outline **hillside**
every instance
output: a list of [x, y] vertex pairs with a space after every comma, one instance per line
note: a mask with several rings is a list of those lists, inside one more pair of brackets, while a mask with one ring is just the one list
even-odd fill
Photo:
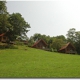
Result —
[[65, 54], [53, 52], [50, 52], [37, 49], [25, 47], [26, 46], [21, 46], [23, 47], [19, 47], [18, 49], [10, 49], [0, 50], [0, 77], [5, 78], [5, 77], [8, 78], [6, 77], [11, 78], [57, 78], [55, 77], [59, 78], [63, 78], [66, 77], [70, 78], [70, 77], [72, 78], [77, 77], [75, 78], [80, 77], [80, 57], [79, 55]]

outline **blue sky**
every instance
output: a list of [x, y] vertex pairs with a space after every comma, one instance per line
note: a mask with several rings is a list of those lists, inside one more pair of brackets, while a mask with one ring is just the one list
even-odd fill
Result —
[[30, 30], [27, 34], [28, 37], [32, 36], [33, 34], [38, 33], [48, 35], [52, 37], [53, 36], [62, 35], [66, 36], [67, 32], [70, 28], [74, 28], [78, 31], [80, 31], [80, 1], [78, 0], [68, 0], [70, 1], [64, 0], [65, 1], [60, 0], [48, 1], [44, 0], [46, 1], [7, 1], [6, 5], [7, 7], [7, 9], [9, 13], [14, 13], [12, 12], [16, 13], [19, 12], [17, 13], [21, 13], [21, 14], [24, 18], [26, 21], [27, 22], [30, 24], [31, 28], [28, 30]]

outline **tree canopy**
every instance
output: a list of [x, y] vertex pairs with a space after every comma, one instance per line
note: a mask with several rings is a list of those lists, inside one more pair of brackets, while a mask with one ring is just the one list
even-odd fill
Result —
[[70, 28], [67, 34], [67, 41], [73, 43], [75, 45], [76, 49], [77, 52], [80, 53], [80, 45], [79, 47], [80, 43], [80, 31], [76, 31], [76, 29], [75, 28], [71, 28], [71, 30]]
[[8, 20], [9, 22], [12, 26], [12, 30], [9, 31], [10, 34], [11, 32], [11, 39], [14, 39], [18, 36], [26, 36], [26, 34], [29, 30], [26, 29], [31, 27], [30, 26], [24, 19], [20, 13], [12, 13], [14, 14], [10, 14]]
[[9, 39], [9, 41], [15, 40], [18, 36], [22, 36], [25, 37], [27, 32], [30, 31], [26, 28], [30, 28], [30, 26], [25, 20], [20, 13], [14, 13], [10, 14], [7, 12], [6, 1], [0, 1], [0, 34], [5, 33], [6, 33], [6, 34]]
[[8, 31], [9, 28], [11, 28], [11, 26], [9, 22], [8, 21], [9, 13], [8, 15], [6, 4], [5, 6], [6, 2], [7, 1], [0, 1], [0, 34]]

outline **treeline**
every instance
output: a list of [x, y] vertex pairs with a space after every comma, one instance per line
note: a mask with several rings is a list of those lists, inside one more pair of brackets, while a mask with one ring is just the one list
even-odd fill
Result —
[[61, 46], [63, 46], [66, 42], [66, 38], [62, 35], [54, 37], [46, 36], [47, 35], [42, 35], [38, 33], [35, 33], [34, 35], [30, 37], [29, 42], [28, 40], [29, 44], [27, 45], [31, 46], [38, 40], [42, 39], [48, 44], [48, 48], [51, 50], [55, 50], [55, 51], [59, 50]]
[[28, 46], [32, 46], [37, 40], [42, 39], [48, 44], [48, 48], [52, 51], [57, 51], [63, 46], [67, 43], [70, 42], [75, 46], [77, 53], [80, 53], [80, 31], [76, 31], [76, 29], [75, 28], [71, 28], [71, 30], [70, 28], [66, 35], [66, 37], [63, 35], [56, 36], [54, 37], [55, 36], [52, 37], [44, 35], [39, 34], [41, 33], [36, 33], [32, 36], [31, 36], [29, 40], [28, 38]]
[[15, 13], [9, 14], [9, 12], [7, 12], [6, 1], [0, 1], [0, 34], [1, 34], [5, 33], [8, 38], [7, 41], [9, 43], [11, 41], [17, 40], [15, 39], [20, 36], [23, 37], [25, 37], [27, 32], [29, 31], [28, 28], [30, 28], [30, 24], [29, 26], [28, 22], [25, 21], [25, 20], [20, 13]]
[[25, 20], [20, 13], [15, 13], [9, 14], [8, 10], [7, 12], [6, 1], [0, 1], [0, 34], [1, 34], [5, 33], [8, 38], [7, 40], [8, 44], [10, 41], [15, 41], [17, 39], [23, 39], [21, 40], [26, 39], [24, 40], [28, 41], [28, 46], [32, 46], [37, 40], [42, 39], [48, 44], [48, 48], [52, 51], [57, 51], [64, 45], [68, 42], [70, 42], [75, 46], [77, 53], [80, 53], [80, 31], [76, 31], [76, 29], [74, 28], [69, 29], [69, 30], [66, 35], [68, 37], [66, 37], [63, 35], [59, 35], [54, 37], [54, 36], [52, 37], [44, 35], [39, 34], [41, 33], [36, 33], [32, 36], [29, 38], [28, 38], [26, 33], [30, 30], [27, 29], [31, 27], [30, 26]]

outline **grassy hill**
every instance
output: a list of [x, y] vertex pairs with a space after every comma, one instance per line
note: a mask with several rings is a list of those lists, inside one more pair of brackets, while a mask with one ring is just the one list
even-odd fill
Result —
[[20, 45], [18, 49], [6, 49], [0, 50], [0, 77], [3, 78], [76, 78], [80, 77], [80, 55], [65, 54], [53, 52], [50, 52], [42, 50], [30, 48], [23, 46], [21, 47]]

